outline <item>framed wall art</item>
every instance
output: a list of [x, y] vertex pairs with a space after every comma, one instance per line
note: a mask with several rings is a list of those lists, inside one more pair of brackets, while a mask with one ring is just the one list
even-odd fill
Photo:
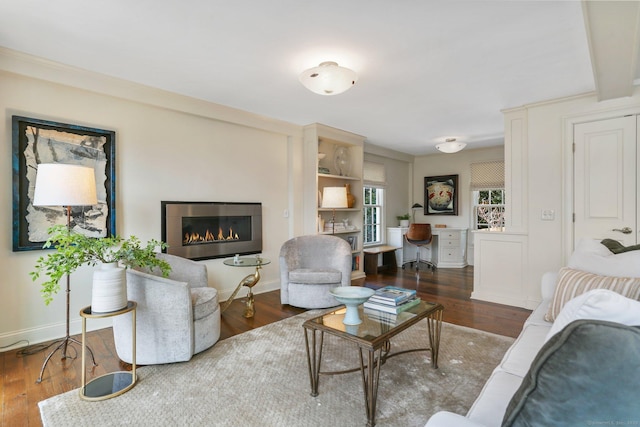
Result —
[[444, 175], [440, 176], [424, 177], [424, 192], [425, 196], [424, 203], [424, 215], [458, 215], [458, 205], [457, 201], [458, 195], [458, 175]]
[[13, 251], [21, 251], [41, 249], [48, 236], [48, 229], [55, 224], [66, 225], [66, 212], [64, 206], [41, 206], [33, 207], [32, 203], [38, 166], [43, 163], [62, 163], [79, 165], [94, 168], [96, 176], [97, 194], [98, 204], [93, 206], [74, 206], [71, 210], [71, 226], [74, 231], [96, 237], [104, 237], [115, 234], [115, 132], [111, 131], [12, 115], [12, 158], [13, 180]]

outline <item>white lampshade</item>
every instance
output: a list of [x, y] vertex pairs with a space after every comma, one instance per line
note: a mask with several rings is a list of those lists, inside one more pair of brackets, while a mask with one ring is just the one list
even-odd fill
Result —
[[436, 149], [444, 153], [449, 153], [449, 154], [458, 152], [465, 148], [467, 144], [461, 142], [457, 142], [455, 138], [447, 138], [445, 142], [440, 144], [436, 144]]
[[39, 164], [37, 170], [36, 181], [33, 202], [33, 206], [80, 206], [93, 205], [97, 204], [95, 173], [93, 168], [75, 165], [57, 163], [55, 164]]
[[324, 187], [323, 189], [322, 208], [333, 208], [331, 209], [348, 208], [346, 187]]
[[356, 83], [358, 79], [357, 75], [354, 71], [344, 67], [340, 67], [336, 62], [327, 61], [329, 62], [322, 62], [319, 66], [306, 70], [300, 74], [299, 79], [302, 84], [308, 89], [313, 92], [322, 95], [334, 95], [342, 93], [349, 89]]

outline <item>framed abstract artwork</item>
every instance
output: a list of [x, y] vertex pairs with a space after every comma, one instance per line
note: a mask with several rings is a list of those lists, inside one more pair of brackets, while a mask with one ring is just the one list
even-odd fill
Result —
[[443, 175], [441, 176], [424, 177], [424, 182], [424, 215], [458, 215], [458, 206], [457, 202], [458, 194], [458, 175]]
[[96, 237], [104, 237], [115, 234], [115, 132], [111, 131], [18, 116], [12, 116], [13, 215], [13, 251], [23, 251], [41, 249], [48, 236], [48, 229], [54, 225], [66, 225], [66, 209], [62, 206], [36, 206], [32, 204], [38, 167], [41, 163], [64, 163], [91, 167], [95, 170], [98, 204], [93, 206], [73, 206], [71, 210], [71, 226], [74, 231]]

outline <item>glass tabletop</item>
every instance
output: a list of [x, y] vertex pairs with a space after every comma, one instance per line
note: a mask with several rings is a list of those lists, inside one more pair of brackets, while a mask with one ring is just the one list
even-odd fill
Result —
[[349, 338], [371, 342], [394, 335], [400, 331], [405, 329], [420, 320], [439, 310], [443, 310], [443, 306], [437, 303], [422, 301], [419, 304], [396, 315], [389, 314], [378, 310], [365, 309], [361, 304], [358, 308], [362, 323], [358, 325], [344, 325], [343, 320], [347, 308], [343, 306], [306, 321], [303, 325], [307, 328], [321, 330]]
[[223, 263], [228, 266], [241, 267], [256, 267], [265, 265], [270, 264], [270, 260], [257, 256], [253, 257], [237, 257], [225, 259]]

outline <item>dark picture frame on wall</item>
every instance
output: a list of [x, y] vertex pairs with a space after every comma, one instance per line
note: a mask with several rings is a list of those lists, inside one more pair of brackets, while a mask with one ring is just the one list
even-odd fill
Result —
[[98, 204], [93, 206], [72, 206], [71, 211], [71, 226], [74, 231], [93, 237], [104, 237], [116, 234], [115, 201], [115, 131], [94, 128], [19, 116], [12, 116], [12, 161], [13, 183], [13, 251], [41, 250], [48, 237], [47, 230], [54, 225], [66, 225], [66, 211], [63, 206], [32, 206], [38, 164], [46, 163], [61, 163], [78, 165], [95, 168]]
[[424, 177], [424, 215], [458, 215], [458, 175], [443, 175], [439, 176]]

